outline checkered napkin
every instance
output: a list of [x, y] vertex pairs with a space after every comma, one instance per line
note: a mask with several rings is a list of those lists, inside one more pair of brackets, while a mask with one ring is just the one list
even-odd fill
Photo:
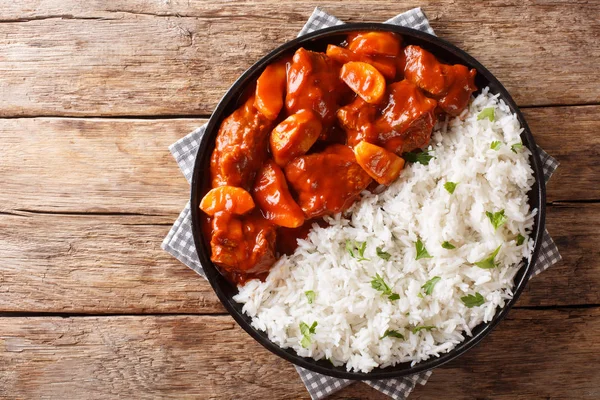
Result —
[[[162, 248], [199, 274], [205, 277], [197, 255], [192, 235], [190, 202], [188, 202], [162, 244]], [[206, 125], [204, 125], [173, 144], [169, 148], [188, 182], [191, 181], [197, 150]], [[353, 381], [335, 378], [317, 373], [295, 366], [312, 399], [322, 399], [351, 384]], [[398, 379], [378, 380], [363, 381], [369, 385], [394, 399], [406, 399], [417, 384], [424, 385], [432, 373], [429, 371]], [[539, 257], [534, 267], [532, 276], [535, 276], [561, 260], [558, 250], [549, 233], [545, 230]], [[433, 35], [434, 32], [420, 8], [415, 8], [386, 21], [386, 23], [410, 27]], [[343, 24], [339, 19], [316, 8], [299, 34], [299, 36], [327, 27]], [[546, 183], [558, 166], [558, 162], [538, 147], [543, 167]]]

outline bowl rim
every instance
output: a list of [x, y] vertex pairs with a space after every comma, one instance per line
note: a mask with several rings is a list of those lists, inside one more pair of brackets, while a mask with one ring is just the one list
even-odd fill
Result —
[[[299, 367], [331, 377], [354, 380], [386, 379], [406, 376], [430, 370], [452, 361], [474, 347], [502, 321], [519, 298], [528, 281], [541, 249], [545, 227], [546, 193], [544, 174], [537, 146], [524, 117], [509, 93], [493, 74], [467, 52], [440, 38], [411, 28], [381, 23], [349, 23], [319, 30], [296, 38], [287, 42], [268, 53], [244, 72], [227, 91], [220, 101], [212, 114], [198, 147], [191, 184], [190, 203], [192, 218], [192, 230], [197, 255], [208, 280], [220, 301], [234, 319], [248, 334], [269, 351]], [[201, 225], [201, 214], [199, 209], [200, 193], [203, 179], [202, 172], [202, 152], [210, 151], [212, 154], [214, 140], [221, 122], [227, 116], [223, 115], [231, 101], [237, 100], [241, 91], [250, 83], [248, 79], [282, 54], [286, 53], [312, 41], [353, 31], [367, 31], [367, 30], [390, 31], [422, 41], [433, 47], [441, 48], [464, 61], [486, 79], [497, 90], [500, 97], [517, 116], [523, 130], [521, 136], [523, 143], [531, 151], [530, 164], [534, 172], [535, 182], [530, 191], [537, 191], [537, 213], [534, 219], [535, 229], [531, 234], [535, 244], [530, 261], [524, 263], [515, 276], [512, 298], [495, 315], [490, 322], [480, 324], [474, 329], [479, 331], [468, 337], [451, 350], [437, 357], [432, 357], [407, 368], [400, 369], [396, 367], [408, 363], [403, 363], [383, 368], [378, 367], [367, 373], [346, 371], [343, 366], [339, 367], [320, 365], [314, 359], [297, 355], [295, 351], [283, 349], [258, 332], [232, 304], [233, 300], [227, 296], [217, 282], [220, 274], [210, 260], [204, 240]]]

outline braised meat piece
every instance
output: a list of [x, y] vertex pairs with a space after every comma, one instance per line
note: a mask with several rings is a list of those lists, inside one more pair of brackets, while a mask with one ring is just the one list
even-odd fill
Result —
[[434, 112], [437, 104], [436, 100], [427, 97], [420, 91], [416, 85], [406, 80], [388, 85], [388, 101], [380, 116], [375, 123], [378, 134], [377, 144], [392, 152], [399, 154], [428, 146], [432, 130], [436, 120]]
[[268, 139], [273, 123], [259, 112], [254, 106], [255, 99], [253, 95], [245, 103], [222, 122], [216, 140], [215, 149], [211, 157], [211, 170], [212, 186], [235, 186], [250, 190], [257, 172], [267, 157]]
[[261, 169], [258, 174], [253, 191], [254, 197], [265, 218], [270, 221], [279, 226], [290, 228], [296, 228], [300, 226], [304, 223], [304, 216], [303, 212], [291, 196], [285, 177], [281, 169], [274, 161], [270, 160]]
[[302, 209], [307, 219], [340, 212], [350, 207], [359, 194], [371, 183], [372, 179], [360, 166], [356, 161], [353, 151], [347, 146], [336, 144], [328, 147], [323, 152], [298, 157], [285, 167], [285, 174], [290, 185], [298, 195], [298, 203]]
[[449, 65], [440, 63], [433, 54], [417, 46], [407, 46], [404, 51], [405, 62], [404, 71], [404, 75], [407, 80], [414, 83], [433, 97], [438, 100], [438, 105], [441, 110], [452, 116], [457, 116], [465, 109], [472, 93], [477, 89], [474, 82], [476, 71], [473, 69], [469, 70], [465, 65]]
[[287, 84], [286, 107], [289, 114], [293, 114], [303, 109], [311, 110], [321, 117], [323, 125], [328, 126], [334, 122], [339, 100], [344, 88], [339, 79], [339, 67], [326, 54], [309, 51], [301, 47], [295, 53], [287, 75]]
[[214, 214], [212, 221], [212, 236], [210, 244], [212, 252], [211, 260], [238, 283], [243, 281], [250, 277], [255, 277], [267, 273], [276, 259], [275, 245], [276, 241], [276, 233], [275, 226], [265, 219], [258, 211], [244, 216], [237, 216], [225, 211]]
[[357, 96], [354, 101], [347, 105], [338, 109], [337, 114], [339, 125], [347, 132], [347, 142], [349, 146], [354, 146], [363, 140], [373, 143], [377, 142], [377, 134], [375, 130], [374, 123], [377, 113], [377, 107], [364, 101], [361, 97]]
[[442, 70], [445, 78], [446, 88], [443, 95], [438, 98], [438, 107], [451, 116], [458, 116], [467, 106], [471, 95], [477, 88], [474, 81], [476, 73], [475, 69], [469, 70], [466, 66], [460, 65], [448, 65], [442, 64]]

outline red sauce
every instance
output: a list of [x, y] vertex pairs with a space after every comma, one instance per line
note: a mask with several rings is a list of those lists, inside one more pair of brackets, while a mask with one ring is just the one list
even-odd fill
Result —
[[[327, 226], [322, 217], [347, 210], [365, 189], [372, 190], [379, 185], [371, 178], [390, 185], [403, 167], [402, 153], [426, 147], [438, 114], [458, 115], [464, 110], [475, 87], [474, 80], [476, 72], [464, 66], [443, 64], [432, 54], [417, 46], [402, 46], [402, 37], [386, 32], [356, 32], [338, 46], [329, 46], [326, 54], [299, 48], [292, 57], [284, 57], [267, 67], [257, 81], [254, 92], [220, 126], [211, 160], [211, 188], [220, 187], [201, 201], [201, 209], [210, 215], [202, 219], [202, 230], [211, 247], [211, 259], [223, 275], [233, 283], [242, 284], [251, 279], [264, 279], [279, 256], [293, 253], [297, 246], [297, 240], [306, 238], [314, 223]], [[243, 200], [244, 204], [229, 204]]]

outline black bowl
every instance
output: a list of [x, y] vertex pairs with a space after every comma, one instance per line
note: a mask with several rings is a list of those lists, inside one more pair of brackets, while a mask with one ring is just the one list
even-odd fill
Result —
[[[497, 79], [475, 59], [462, 50], [443, 40], [431, 35], [411, 29], [387, 24], [365, 23], [354, 23], [323, 29], [290, 41], [274, 50], [252, 66], [235, 82], [222, 99], [212, 115], [198, 149], [191, 187], [191, 206], [194, 239], [199, 259], [209, 281], [221, 302], [239, 325], [264, 347], [279, 356], [301, 367], [323, 374], [339, 378], [359, 380], [396, 378], [432, 369], [456, 358], [477, 344], [503, 319], [522, 293], [537, 259], [543, 237], [545, 216], [545, 184], [541, 161], [533, 137], [523, 116], [507, 91]], [[377, 368], [368, 373], [349, 372], [343, 367], [335, 367], [326, 360], [317, 361], [297, 355], [295, 351], [281, 348], [270, 341], [265, 333], [251, 327], [251, 318], [242, 313], [242, 305], [235, 302], [232, 298], [237, 292], [237, 288], [226, 280], [217, 270], [210, 260], [210, 248], [201, 228], [202, 215], [199, 206], [203, 192], [210, 180], [210, 156], [214, 148], [216, 136], [221, 122], [237, 108], [239, 99], [246, 89], [252, 85], [266, 66], [281, 55], [292, 52], [301, 47], [311, 50], [325, 51], [327, 44], [337, 44], [343, 41], [348, 32], [367, 30], [391, 31], [402, 35], [405, 43], [418, 45], [431, 52], [447, 64], [462, 64], [477, 70], [476, 84], [478, 88], [489, 86], [492, 93], [497, 93], [518, 117], [520, 123], [524, 130], [521, 136], [523, 144], [531, 150], [532, 155], [530, 159], [536, 181], [529, 195], [529, 203], [532, 209], [537, 208], [537, 213], [532, 234], [535, 241], [535, 247], [530, 263], [525, 262], [514, 278], [514, 296], [502, 309], [498, 311], [492, 321], [481, 324], [474, 329], [472, 335], [449, 352], [435, 358], [430, 358], [411, 367], [410, 362], [384, 368]]]

